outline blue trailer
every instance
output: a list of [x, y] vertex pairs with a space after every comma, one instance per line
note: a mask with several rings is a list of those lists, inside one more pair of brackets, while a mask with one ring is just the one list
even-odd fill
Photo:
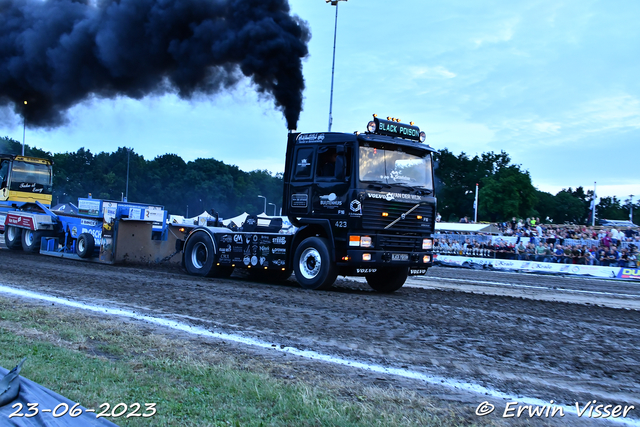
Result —
[[40, 253], [53, 256], [108, 263], [114, 263], [114, 251], [118, 228], [122, 221], [134, 221], [152, 223], [152, 240], [166, 240], [168, 231], [167, 220], [167, 213], [162, 206], [137, 203], [87, 198], [79, 198], [77, 206], [70, 204], [51, 209], [38, 202], [30, 210], [8, 212], [5, 221], [5, 242], [9, 249]]

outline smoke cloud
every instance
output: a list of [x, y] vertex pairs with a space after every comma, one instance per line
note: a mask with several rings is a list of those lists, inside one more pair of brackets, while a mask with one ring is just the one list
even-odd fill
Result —
[[0, 106], [9, 106], [18, 114], [23, 115], [30, 126], [53, 127], [66, 123], [66, 109], [92, 96], [107, 98], [122, 96], [139, 99], [148, 95], [176, 92], [181, 98], [188, 99], [197, 94], [211, 95], [231, 87], [244, 78], [250, 78], [258, 92], [273, 98], [276, 107], [282, 111], [289, 129], [295, 129], [302, 106], [304, 83], [301, 60], [308, 55], [307, 43], [310, 38], [310, 31], [306, 22], [291, 13], [287, 0], [0, 0]]

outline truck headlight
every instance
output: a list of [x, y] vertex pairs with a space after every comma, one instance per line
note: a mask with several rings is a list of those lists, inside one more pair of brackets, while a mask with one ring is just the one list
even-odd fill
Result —
[[433, 243], [432, 239], [426, 238], [424, 238], [422, 244], [422, 249], [424, 250], [428, 250], [432, 249], [433, 245]]
[[349, 246], [356, 247], [362, 247], [369, 248], [373, 246], [371, 237], [369, 236], [355, 236], [351, 235], [353, 236], [349, 236]]

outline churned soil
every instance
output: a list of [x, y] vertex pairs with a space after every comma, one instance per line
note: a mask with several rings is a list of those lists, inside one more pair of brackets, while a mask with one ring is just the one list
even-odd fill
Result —
[[[178, 267], [148, 266], [109, 266], [1, 250], [2, 273], [0, 284], [109, 307], [118, 307], [144, 314], [175, 320], [215, 331], [241, 335], [270, 343], [278, 347], [292, 347], [371, 364], [401, 369], [444, 379], [437, 384], [314, 361], [287, 354], [224, 342], [225, 351], [244, 353], [263, 360], [293, 360], [301, 371], [316, 372], [315, 377], [334, 375], [369, 384], [410, 389], [422, 395], [437, 398], [459, 407], [470, 422], [503, 422], [501, 415], [507, 401], [516, 401], [525, 397], [575, 408], [594, 400], [607, 404], [635, 405], [628, 415], [638, 420], [640, 415], [640, 311], [599, 305], [597, 296], [622, 285], [630, 294], [635, 284], [541, 276], [509, 274], [434, 267], [422, 278], [410, 280], [412, 284], [428, 283], [425, 287], [406, 286], [392, 294], [377, 294], [360, 280], [339, 279], [332, 291], [309, 291], [299, 288], [294, 278], [278, 285], [255, 282], [238, 273], [226, 280], [191, 277]], [[561, 290], [552, 298], [530, 297], [519, 290], [492, 292], [486, 283], [500, 283], [539, 286], [552, 293], [554, 289], [596, 290], [578, 300], [564, 299]], [[480, 385], [506, 394], [510, 399], [502, 400], [451, 386], [448, 380]], [[538, 418], [526, 421], [535, 425], [566, 424], [584, 425], [584, 420]], [[488, 417], [473, 419], [475, 408], [485, 399], [496, 405], [496, 411]], [[458, 277], [463, 285], [458, 289], [451, 287]], [[474, 292], [474, 280], [484, 289]]]

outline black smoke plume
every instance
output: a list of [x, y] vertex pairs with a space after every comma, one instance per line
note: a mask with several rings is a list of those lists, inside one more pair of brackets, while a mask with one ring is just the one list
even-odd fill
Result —
[[302, 106], [304, 84], [301, 59], [307, 56], [310, 31], [305, 21], [291, 13], [287, 0], [0, 0], [0, 106], [9, 106], [31, 126], [52, 127], [66, 123], [66, 109], [90, 97], [111, 98], [122, 96], [139, 99], [147, 95], [174, 92], [186, 100], [197, 94], [213, 94], [231, 87], [245, 77], [250, 78], [258, 92], [273, 97], [276, 107], [283, 111], [289, 129], [295, 129]]

